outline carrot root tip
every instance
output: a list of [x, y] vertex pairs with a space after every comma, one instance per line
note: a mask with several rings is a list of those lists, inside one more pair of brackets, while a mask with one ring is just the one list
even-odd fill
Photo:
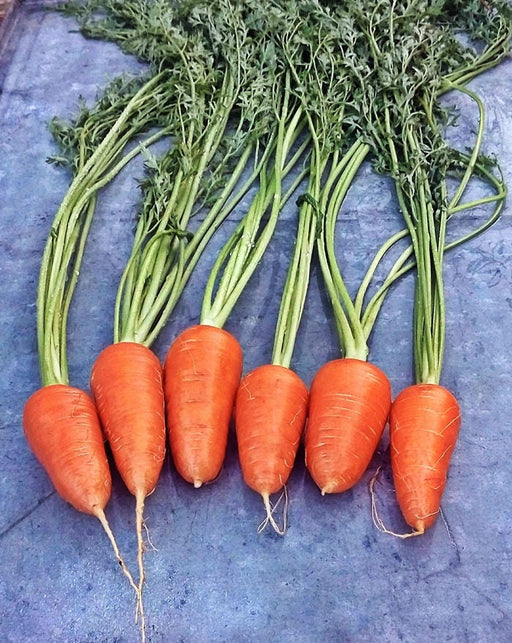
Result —
[[335, 481], [337, 480], [332, 480], [326, 484], [320, 489], [322, 497], [323, 496], [339, 492], [339, 484]]
[[383, 465], [380, 465], [370, 480], [369, 485], [369, 490], [371, 498], [371, 509], [373, 522], [376, 528], [383, 533], [402, 539], [419, 536], [423, 535], [425, 530], [423, 520], [419, 520], [416, 526], [414, 527], [412, 532], [402, 533], [398, 533], [391, 530], [387, 527], [378, 512], [377, 506], [375, 486], [378, 480], [379, 475]]
[[421, 535], [424, 534], [425, 530], [424, 522], [425, 521], [421, 520], [415, 525], [414, 529], [417, 535]]
[[143, 537], [143, 529], [147, 531], [147, 527], [144, 520], [144, 509], [145, 495], [143, 491], [136, 494], [136, 522], [137, 544], [137, 559], [139, 571], [139, 580], [135, 619], [136, 623], [140, 618], [141, 641], [145, 642], [145, 616], [142, 596], [145, 579], [145, 574], [143, 560], [143, 556], [146, 549]]
[[131, 587], [133, 588], [138, 599], [138, 587], [135, 582], [131, 573], [128, 569], [122, 557], [118, 546], [103, 509], [97, 505], [94, 509], [94, 515], [100, 522], [111, 544], [118, 563], [126, 577], [127, 577]]
[[193, 484], [194, 488], [198, 489], [199, 488], [203, 485], [203, 482], [199, 480], [194, 480]]
[[[266, 516], [259, 526], [258, 525], [257, 533], [261, 533], [267, 526], [270, 523], [277, 534], [284, 536], [287, 526], [288, 496], [286, 486], [284, 485], [282, 494], [279, 497], [275, 504], [271, 503], [269, 494], [265, 492], [261, 494], [266, 512]], [[283, 526], [279, 527], [273, 515], [284, 497], [283, 516]]]

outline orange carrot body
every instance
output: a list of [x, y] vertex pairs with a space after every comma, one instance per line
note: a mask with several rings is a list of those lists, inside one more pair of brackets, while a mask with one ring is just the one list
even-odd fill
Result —
[[162, 368], [158, 358], [151, 350], [140, 344], [132, 342], [120, 342], [109, 346], [100, 353], [93, 367], [91, 375], [91, 389], [94, 396], [105, 435], [110, 445], [117, 469], [130, 492], [134, 495], [146, 496], [154, 490], [160, 474], [165, 456], [166, 440]]
[[136, 524], [139, 574], [137, 612], [140, 616], [142, 637], [145, 641], [145, 620], [142, 599], [142, 593], [145, 576], [143, 561], [144, 546], [143, 537], [143, 516], [145, 499], [156, 487], [164, 462], [166, 447], [166, 433], [162, 367], [158, 358], [150, 349], [137, 342], [118, 342], [107, 347], [100, 353], [93, 366], [90, 383], [105, 435], [110, 445], [117, 468], [126, 486], [136, 499]]
[[356, 359], [344, 358], [328, 362], [316, 374], [311, 385], [309, 407], [309, 417], [305, 437], [306, 466], [322, 493], [339, 493], [349, 489], [359, 481], [367, 468], [381, 438], [388, 416], [391, 403], [391, 389], [389, 381], [382, 371], [370, 363]]
[[392, 468], [396, 493], [401, 510], [407, 523], [417, 531], [422, 532], [433, 524], [440, 508], [441, 498], [446, 482], [450, 459], [453, 452], [460, 428], [460, 409], [455, 397], [444, 387], [434, 384], [417, 384], [407, 388], [400, 393], [392, 404], [390, 419], [390, 443]]
[[97, 516], [99, 511], [103, 511], [111, 495], [111, 477], [104, 445], [103, 436], [95, 406], [89, 395], [81, 390], [67, 385], [53, 384], [39, 389], [27, 401], [24, 409], [23, 420], [24, 432], [29, 445], [43, 467], [47, 472], [59, 495], [79, 511]]
[[278, 491], [286, 484], [292, 469], [306, 420], [308, 399], [308, 388], [292, 370], [282, 366], [269, 364], [257, 368], [244, 377], [239, 387], [236, 400], [236, 430], [240, 462], [244, 480], [249, 487], [260, 494], [268, 496]]
[[220, 328], [200, 324], [187, 329], [178, 336], [169, 349], [164, 365], [164, 385], [170, 450], [178, 473], [186, 480], [197, 487], [216, 478], [221, 470], [225, 455], [228, 433], [237, 389], [240, 382], [242, 367], [242, 350], [234, 336]]

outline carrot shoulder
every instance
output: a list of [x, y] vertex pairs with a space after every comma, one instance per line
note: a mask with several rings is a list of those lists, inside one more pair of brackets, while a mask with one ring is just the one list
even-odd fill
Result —
[[445, 487], [449, 465], [459, 432], [461, 420], [459, 405], [452, 393], [442, 386], [435, 384], [416, 384], [405, 389], [399, 394], [393, 403], [390, 416], [390, 437], [391, 459], [394, 482], [398, 501], [406, 522], [417, 531], [421, 533], [433, 524], [440, 508], [441, 498]]
[[170, 450], [178, 473], [187, 481], [197, 487], [216, 478], [221, 470], [224, 460], [230, 423], [237, 389], [240, 381], [242, 369], [242, 350], [235, 337], [223, 329], [207, 325], [199, 324], [185, 330], [178, 336], [169, 349], [164, 365], [164, 385]]
[[349, 489], [358, 482], [367, 468], [381, 438], [388, 416], [391, 403], [391, 389], [389, 381], [383, 372], [374, 365], [359, 359], [344, 358], [328, 362], [315, 375], [310, 390], [309, 417], [305, 437], [305, 448], [306, 466], [322, 493], [339, 493]]
[[60, 496], [80, 512], [96, 516], [102, 514], [111, 494], [111, 477], [104, 445], [102, 432], [94, 403], [88, 394], [81, 390], [64, 384], [53, 384], [39, 389], [27, 400], [23, 415], [23, 426], [25, 435], [30, 447], [50, 478]]

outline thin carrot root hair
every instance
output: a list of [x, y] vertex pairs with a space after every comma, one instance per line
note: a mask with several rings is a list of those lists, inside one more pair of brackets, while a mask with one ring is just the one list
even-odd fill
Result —
[[387, 527], [378, 512], [377, 505], [376, 493], [375, 489], [382, 466], [381, 464], [369, 481], [369, 489], [371, 501], [372, 520], [377, 529], [383, 533], [402, 539], [419, 536], [424, 534], [424, 528], [415, 529], [411, 532], [401, 533], [394, 532]]
[[145, 616], [142, 596], [145, 579], [144, 561], [143, 557], [145, 549], [145, 544], [143, 536], [143, 529], [147, 529], [144, 518], [143, 511], [144, 513], [145, 493], [139, 490], [136, 495], [136, 524], [137, 546], [137, 561], [139, 573], [138, 593], [137, 595], [138, 599], [136, 609], [136, 622], [140, 620], [140, 624], [142, 641], [145, 641]]
[[99, 507], [95, 510], [94, 514], [99, 520], [111, 543], [116, 557], [121, 568], [128, 580], [136, 595], [135, 622], [138, 623], [140, 613], [142, 615], [141, 628], [141, 639], [143, 643], [145, 643], [145, 623], [143, 611], [142, 596], [142, 591], [140, 585], [137, 585], [131, 573], [127, 567], [122, 557], [113, 533], [103, 510]]
[[93, 514], [97, 517], [101, 524], [110, 541], [117, 560], [122, 570], [136, 594], [137, 602], [139, 599], [139, 588], [135, 582], [131, 573], [127, 567], [122, 557], [116, 540], [103, 510], [98, 506]]
[[[276, 502], [273, 504], [268, 493], [261, 493], [261, 494], [266, 512], [266, 516], [259, 525], [257, 531], [258, 534], [262, 532], [267, 526], [269, 522], [277, 534], [284, 536], [287, 529], [287, 519], [289, 500], [288, 494], [286, 486], [283, 486], [283, 490]], [[279, 526], [273, 515], [283, 499], [284, 499], [282, 528]]]
[[144, 518], [143, 522], [143, 526], [145, 534], [146, 539], [145, 541], [152, 551], [158, 551], [158, 549], [153, 543], [150, 536], [150, 532], [146, 522]]

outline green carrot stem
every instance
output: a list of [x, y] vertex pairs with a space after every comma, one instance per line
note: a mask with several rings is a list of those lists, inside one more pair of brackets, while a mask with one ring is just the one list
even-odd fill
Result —
[[[495, 177], [482, 166], [475, 165], [486, 178], [489, 185], [493, 186], [497, 193], [493, 196], [489, 196], [460, 205], [447, 213], [449, 217], [454, 213], [467, 209], [474, 208], [492, 202], [497, 202], [491, 214], [485, 221], [474, 229], [444, 245], [444, 253], [448, 252], [480, 235], [497, 221], [503, 206], [507, 192], [505, 184]], [[408, 261], [413, 254], [413, 249], [410, 244], [394, 262], [383, 282], [368, 302], [364, 310], [362, 321], [366, 337], [370, 334], [385, 296], [387, 292], [396, 281], [416, 267], [415, 261]], [[394, 243], [406, 235], [408, 231], [404, 230], [397, 233], [386, 242], [378, 252], [374, 261], [390, 249]]]
[[[283, 290], [275, 333], [271, 363], [289, 368], [293, 354], [296, 338], [302, 315], [309, 283], [311, 264], [319, 223], [320, 213], [305, 198], [300, 205], [298, 227], [293, 256], [288, 269], [285, 285]], [[313, 192], [314, 188], [312, 184], [316, 181], [315, 171], [310, 171], [307, 193]], [[313, 152], [311, 166], [312, 170], [317, 166]], [[319, 172], [323, 172], [323, 166]]]
[[[103, 148], [105, 157], [98, 155], [96, 150], [82, 169], [82, 173], [88, 172], [88, 184], [82, 180], [73, 181], [56, 215], [44, 253], [40, 273], [38, 293], [38, 336], [40, 369], [42, 384], [68, 383], [68, 375], [66, 353], [66, 331], [68, 311], [79, 273], [86, 240], [93, 216], [96, 193], [114, 178], [130, 160], [134, 158], [141, 150], [165, 135], [166, 131], [162, 130], [150, 136], [112, 165], [123, 149], [111, 136]], [[126, 107], [117, 124], [127, 120]], [[124, 146], [129, 141], [125, 133], [120, 139]], [[128, 106], [133, 109], [137, 103], [130, 102]], [[91, 165], [90, 160], [96, 158], [96, 166]]]
[[369, 147], [361, 141], [356, 141], [347, 152], [341, 162], [344, 168], [329, 195], [325, 191], [320, 201], [321, 209], [325, 208], [324, 230], [317, 244], [321, 268], [331, 301], [337, 325], [341, 348], [345, 356], [365, 360], [367, 356], [368, 350], [360, 319], [338, 266], [335, 247], [335, 231], [338, 213], [356, 174], [368, 153]]
[[[201, 314], [201, 323], [222, 327], [258, 264], [273, 234], [283, 202], [282, 196], [283, 190], [282, 186], [288, 153], [296, 139], [303, 113], [300, 108], [289, 114], [289, 88], [285, 91], [283, 103], [279, 117], [274, 163], [271, 172], [264, 166], [260, 176], [260, 188], [248, 211], [220, 253], [212, 269], [206, 285]], [[271, 206], [267, 223], [258, 235], [258, 230], [269, 201]], [[215, 298], [213, 298], [213, 291], [219, 275], [223, 269]]]

